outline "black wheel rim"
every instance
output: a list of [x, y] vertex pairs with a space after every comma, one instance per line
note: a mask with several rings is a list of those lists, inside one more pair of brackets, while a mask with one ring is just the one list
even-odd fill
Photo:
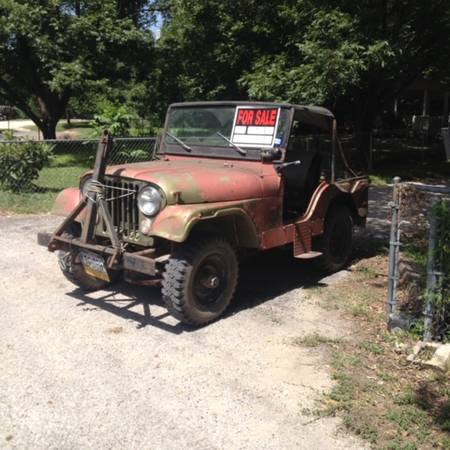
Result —
[[193, 279], [193, 294], [195, 301], [200, 309], [207, 310], [215, 310], [221, 303], [226, 286], [227, 276], [227, 267], [224, 256], [219, 254], [211, 254], [203, 259], [198, 266]]

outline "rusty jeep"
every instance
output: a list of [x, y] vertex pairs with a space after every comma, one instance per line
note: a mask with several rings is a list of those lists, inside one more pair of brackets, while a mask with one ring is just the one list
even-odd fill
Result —
[[220, 317], [229, 305], [237, 285], [240, 253], [252, 250], [262, 251], [290, 245], [293, 258], [310, 259], [325, 272], [335, 272], [345, 267], [351, 255], [354, 226], [364, 226], [368, 210], [369, 177], [352, 172], [338, 140], [335, 116], [323, 107], [261, 102], [231, 102], [201, 102], [172, 104], [168, 110], [163, 131], [151, 161], [138, 163], [108, 166], [107, 161], [114, 140], [106, 132], [99, 143], [94, 170], [81, 177], [79, 188], [64, 189], [55, 201], [55, 212], [67, 217], [52, 235], [40, 236], [40, 243], [46, 242], [50, 251], [58, 251], [59, 265], [65, 277], [84, 290], [100, 290], [120, 277], [130, 282], [146, 285], [161, 284], [163, 301], [171, 314], [181, 321], [193, 325], [203, 325]]

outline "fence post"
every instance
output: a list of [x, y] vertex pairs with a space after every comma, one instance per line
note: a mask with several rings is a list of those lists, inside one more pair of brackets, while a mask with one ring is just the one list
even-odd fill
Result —
[[398, 275], [398, 262], [400, 242], [399, 209], [400, 211], [400, 195], [399, 184], [401, 180], [399, 176], [393, 179], [393, 198], [390, 204], [392, 214], [390, 235], [388, 279], [388, 285], [387, 304], [386, 309], [389, 316], [391, 319], [396, 309], [396, 291]]
[[432, 340], [432, 327], [434, 308], [434, 296], [439, 285], [439, 279], [438, 264], [436, 261], [436, 253], [437, 231], [439, 226], [438, 219], [435, 209], [436, 206], [439, 202], [437, 198], [433, 195], [430, 216], [430, 222], [428, 246], [427, 273], [426, 284], [426, 290], [425, 303], [423, 312], [424, 318], [424, 334], [423, 339], [426, 343]]

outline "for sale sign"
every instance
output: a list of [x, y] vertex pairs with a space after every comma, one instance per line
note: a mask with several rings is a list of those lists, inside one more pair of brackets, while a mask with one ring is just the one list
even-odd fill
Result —
[[246, 106], [238, 106], [236, 110], [231, 139], [234, 144], [243, 147], [273, 147], [280, 113], [280, 108], [265, 108]]

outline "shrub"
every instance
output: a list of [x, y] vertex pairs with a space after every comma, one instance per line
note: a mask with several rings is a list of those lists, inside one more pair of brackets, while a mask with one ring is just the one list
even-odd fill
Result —
[[135, 114], [124, 105], [118, 106], [111, 104], [105, 104], [100, 113], [94, 116], [94, 120], [90, 123], [95, 129], [97, 135], [102, 133], [105, 129], [109, 129], [115, 137], [124, 137], [129, 136], [132, 120], [135, 119]]
[[450, 201], [443, 200], [435, 205], [434, 212], [438, 218], [438, 228], [437, 256], [436, 254], [441, 275], [439, 290], [436, 294], [434, 307], [435, 311], [435, 334], [437, 337], [450, 342]]
[[51, 153], [51, 148], [44, 144], [32, 141], [17, 141], [13, 143], [0, 143], [0, 185], [3, 190], [14, 191], [28, 191], [33, 189], [33, 183], [38, 177], [40, 171], [49, 160]]

